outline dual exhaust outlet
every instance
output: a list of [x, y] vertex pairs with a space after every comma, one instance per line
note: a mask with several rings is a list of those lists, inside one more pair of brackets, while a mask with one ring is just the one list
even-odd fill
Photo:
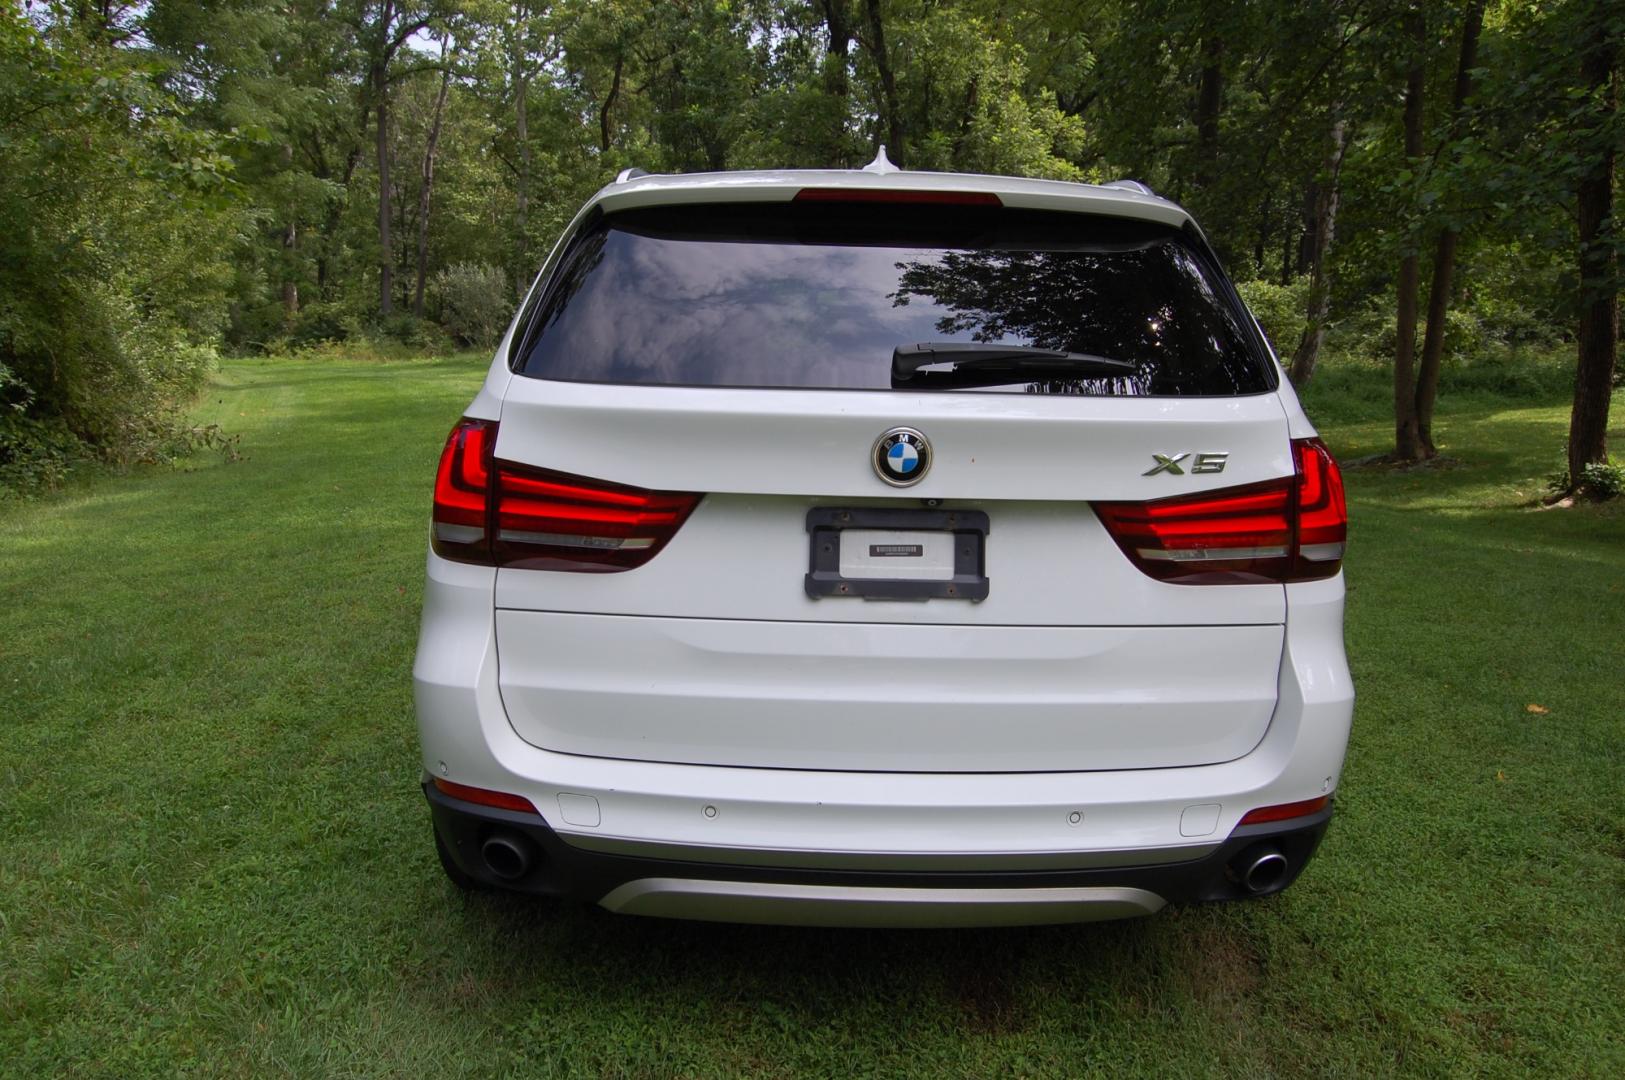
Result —
[[[1254, 896], [1276, 890], [1286, 881], [1290, 867], [1287, 857], [1274, 844], [1262, 844], [1248, 849], [1230, 863], [1227, 873], [1231, 880]], [[485, 869], [497, 878], [507, 881], [517, 881], [529, 873], [533, 860], [531, 843], [518, 834], [506, 831], [497, 831], [486, 837], [479, 849]]]
[[531, 846], [529, 842], [517, 834], [504, 831], [493, 832], [482, 842], [479, 850], [485, 869], [497, 878], [507, 881], [515, 881], [523, 877], [529, 872], [532, 862]]
[[1290, 867], [1287, 857], [1273, 844], [1263, 844], [1248, 849], [1231, 862], [1227, 870], [1228, 876], [1250, 894], [1257, 895], [1273, 891], [1286, 881]]

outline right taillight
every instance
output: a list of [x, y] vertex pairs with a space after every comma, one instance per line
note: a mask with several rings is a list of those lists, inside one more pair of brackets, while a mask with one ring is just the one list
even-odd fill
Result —
[[1344, 488], [1340, 470], [1335, 460], [1319, 438], [1294, 440], [1293, 447], [1296, 465], [1297, 507], [1296, 558], [1288, 580], [1311, 580], [1330, 577], [1337, 573], [1346, 548], [1347, 516]]
[[1346, 511], [1341, 474], [1329, 451], [1318, 438], [1293, 440], [1295, 475], [1275, 481], [1145, 502], [1101, 502], [1093, 504], [1094, 511], [1129, 559], [1149, 576], [1177, 584], [1224, 584], [1303, 581], [1330, 577], [1338, 572], [1346, 541]]
[[697, 493], [654, 491], [504, 462], [494, 458], [497, 422], [465, 418], [453, 429], [443, 452], [436, 479], [431, 538], [432, 549], [443, 558], [486, 565], [577, 572], [618, 572], [646, 564], [675, 534], [702, 497]]

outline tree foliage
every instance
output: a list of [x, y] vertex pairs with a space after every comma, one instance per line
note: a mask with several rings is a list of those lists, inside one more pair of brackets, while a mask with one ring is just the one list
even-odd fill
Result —
[[[658, 171], [862, 165], [882, 142], [903, 168], [990, 172], [1097, 182], [1132, 175], [1190, 207], [1249, 294], [1269, 302], [1264, 319], [1300, 382], [1312, 378], [1321, 341], [1384, 306], [1402, 458], [1429, 455], [1435, 382], [1468, 320], [1489, 340], [1574, 340], [1588, 311], [1589, 404], [1576, 421], [1597, 432], [1597, 374], [1614, 354], [1597, 342], [1598, 312], [1617, 302], [1619, 232], [1595, 201], [1618, 182], [1600, 163], [1620, 145], [1617, 42], [1625, 33], [1619, 0], [1308, 0], [1295, 4], [1167, 0], [511, 0], [155, 0], [129, 8], [6, 0], [0, 56], [0, 133], [9, 166], [0, 179], [5, 285], [0, 308], [0, 468], [46, 426], [64, 438], [111, 448], [131, 415], [155, 415], [195, 385], [215, 346], [249, 350], [364, 332], [412, 335], [425, 315], [466, 341], [486, 341], [490, 312], [510, 309], [581, 200], [628, 165]], [[1572, 471], [1606, 450], [1589, 434]]]
[[48, 19], [33, 20], [9, 6], [0, 15], [0, 190], [0, 484], [49, 480], [83, 444], [95, 445], [124, 460], [163, 457], [186, 440], [173, 409], [199, 389], [214, 360], [213, 344], [225, 323], [240, 216], [233, 206], [230, 134], [195, 125], [177, 100], [161, 87], [147, 58], [115, 46], [124, 28], [68, 9], [52, 8]]

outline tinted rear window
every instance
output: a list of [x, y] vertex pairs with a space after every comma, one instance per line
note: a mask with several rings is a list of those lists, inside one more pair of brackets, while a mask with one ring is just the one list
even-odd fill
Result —
[[1130, 375], [1007, 383], [990, 389], [1047, 393], [1206, 396], [1258, 393], [1274, 387], [1269, 368], [1253, 345], [1216, 269], [1179, 231], [1158, 224], [1103, 217], [990, 208], [889, 207], [778, 204], [766, 206], [683, 206], [627, 212], [605, 217], [574, 240], [529, 322], [515, 365], [523, 374], [546, 379], [624, 384], [735, 387], [892, 389], [892, 349], [917, 343], [970, 342], [1060, 349], [1133, 362]]

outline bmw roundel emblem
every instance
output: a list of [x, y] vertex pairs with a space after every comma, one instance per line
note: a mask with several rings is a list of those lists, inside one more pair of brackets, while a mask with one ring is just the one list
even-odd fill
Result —
[[885, 432], [875, 442], [872, 453], [872, 461], [876, 472], [882, 480], [891, 485], [900, 487], [913, 485], [923, 479], [931, 465], [932, 451], [930, 443], [920, 431], [906, 427], [896, 427]]

